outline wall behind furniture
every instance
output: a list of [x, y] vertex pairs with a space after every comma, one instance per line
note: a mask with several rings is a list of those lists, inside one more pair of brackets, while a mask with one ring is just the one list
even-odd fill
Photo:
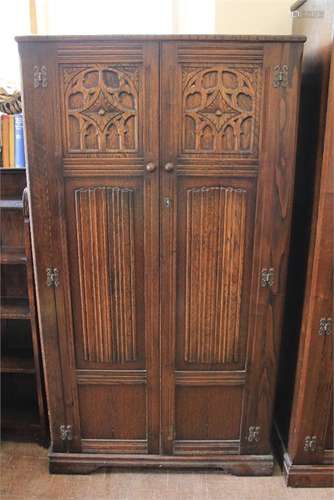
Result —
[[219, 33], [234, 34], [267, 34], [278, 35], [291, 34], [292, 26], [292, 19], [290, 11], [292, 0], [216, 0], [215, 11], [215, 31]]
[[108, 0], [94, 0], [94, 8], [87, 2], [80, 0], [12, 0], [5, 2], [1, 12], [3, 18], [11, 21], [4, 23], [0, 31], [0, 39], [2, 51], [2, 64], [0, 68], [0, 79], [12, 82], [15, 86], [19, 86], [19, 66], [14, 36], [31, 33], [56, 35], [73, 34], [115, 34], [119, 33], [130, 34], [160, 34], [165, 33], [204, 34], [222, 33], [231, 34], [291, 34], [290, 0], [127, 0], [125, 9], [124, 3]]
[[204, 33], [249, 34], [291, 34], [291, 21], [290, 6], [293, 0], [127, 0], [125, 13], [123, 2], [110, 2], [110, 0], [94, 0], [95, 9], [91, 9], [84, 3], [79, 4], [78, 0], [33, 0], [36, 7], [38, 34], [101, 34], [124, 33], [146, 34], [177, 33], [193, 34]]

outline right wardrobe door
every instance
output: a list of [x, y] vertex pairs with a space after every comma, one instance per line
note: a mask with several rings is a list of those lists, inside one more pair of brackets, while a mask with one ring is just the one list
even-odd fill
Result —
[[285, 282], [293, 184], [296, 118], [298, 109], [299, 65], [302, 48], [300, 44], [266, 43], [239, 44], [230, 42], [174, 41], [162, 43], [161, 66], [161, 154], [162, 164], [161, 187], [161, 258], [162, 440], [162, 451], [166, 454], [210, 455], [222, 453], [264, 454], [270, 452], [269, 437]]

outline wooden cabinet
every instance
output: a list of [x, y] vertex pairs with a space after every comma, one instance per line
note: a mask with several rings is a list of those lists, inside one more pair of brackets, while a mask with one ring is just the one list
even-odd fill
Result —
[[107, 464], [124, 466], [217, 467], [238, 474], [271, 474], [273, 462], [269, 439], [286, 276], [293, 183], [302, 37], [226, 37], [222, 36], [136, 37], [59, 37], [19, 38], [23, 75], [36, 271], [51, 424], [50, 470], [54, 472], [86, 472]]
[[[333, 288], [334, 226], [333, 221], [334, 199], [334, 180], [333, 173], [334, 151], [334, 66], [332, 62], [327, 113], [325, 141], [322, 166], [321, 165], [319, 189], [315, 203], [312, 236], [308, 267], [307, 282], [302, 321], [291, 418], [288, 436], [282, 431], [281, 440], [284, 470], [288, 485], [301, 487], [310, 486], [334, 486], [333, 400]], [[278, 431], [282, 430], [278, 424]]]
[[334, 472], [332, 395], [333, 391], [333, 345], [330, 324], [333, 317], [333, 164], [333, 123], [334, 97], [332, 92], [334, 80], [329, 81], [334, 31], [334, 4], [329, 0], [299, 0], [292, 5], [294, 34], [307, 36], [302, 64], [302, 72], [300, 118], [296, 168], [296, 185], [292, 224], [292, 236], [288, 278], [288, 289], [279, 368], [278, 386], [275, 410], [275, 434], [288, 486], [326, 486], [333, 485]]
[[4, 439], [27, 440], [38, 440], [45, 445], [47, 440], [47, 422], [43, 378], [41, 367], [40, 340], [37, 322], [37, 315], [33, 275], [31, 244], [28, 206], [25, 195], [26, 173], [24, 168], [0, 168], [0, 183], [1, 187], [0, 206], [1, 223], [0, 240], [1, 288], [0, 320], [1, 324], [1, 431]]

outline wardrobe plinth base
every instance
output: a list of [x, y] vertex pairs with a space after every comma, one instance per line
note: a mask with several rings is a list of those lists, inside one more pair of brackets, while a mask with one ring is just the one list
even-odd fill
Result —
[[78, 453], [63, 453], [49, 452], [49, 469], [50, 473], [63, 474], [87, 474], [102, 468], [121, 468], [119, 467], [130, 468], [173, 469], [212, 469], [219, 470], [223, 473], [242, 476], [270, 476], [273, 472], [273, 455], [241, 455], [209, 456], [203, 457], [148, 455], [130, 455], [108, 454]]
[[334, 465], [316, 464], [292, 464], [289, 454], [285, 452], [283, 459], [283, 470], [287, 485], [293, 487], [334, 487]]

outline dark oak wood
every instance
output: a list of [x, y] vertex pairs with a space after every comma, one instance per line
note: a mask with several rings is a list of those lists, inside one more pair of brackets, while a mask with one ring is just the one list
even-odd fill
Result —
[[[332, 97], [327, 101], [328, 89], [332, 90], [333, 84], [328, 84], [333, 35], [334, 5], [330, 2], [309, 0], [299, 7], [302, 15], [294, 19], [294, 32], [308, 35], [303, 63], [301, 103], [301, 116], [297, 157], [296, 192], [293, 219], [292, 247], [283, 337], [275, 418], [277, 431], [280, 435], [280, 453], [284, 458], [288, 484], [292, 486], [327, 486], [333, 484], [333, 445], [332, 430], [333, 426], [332, 405], [333, 377], [331, 336], [319, 336], [320, 318], [332, 318], [333, 278], [332, 274], [333, 254], [333, 219], [332, 192], [333, 188], [332, 167], [333, 158], [331, 130], [333, 115]], [[311, 452], [305, 444], [308, 436], [316, 436], [316, 450]], [[323, 18], [310, 17], [312, 12], [322, 12]]]
[[[200, 34], [188, 35], [176, 34], [172, 35], [168, 34], [164, 35], [134, 35], [128, 34], [124, 35], [119, 34], [115, 35], [63, 35], [61, 39], [68, 42], [97, 42], [104, 41], [108, 42], [121, 41], [138, 41], [142, 42], [151, 41], [205, 41], [232, 42], [259, 42], [263, 43], [282, 42], [298, 42], [303, 43], [307, 38], [303, 35], [244, 35]], [[16, 41], [29, 43], [40, 42], [59, 42], [60, 36], [42, 36], [44, 35], [30, 36], [20, 36], [16, 37]]]
[[[306, 484], [317, 486], [334, 486], [334, 460], [333, 451], [334, 445], [332, 437], [333, 427], [332, 400], [333, 386], [333, 331], [328, 335], [320, 335], [320, 321], [324, 318], [333, 320], [333, 287], [334, 231], [333, 219], [334, 205], [334, 178], [333, 173], [334, 151], [334, 65], [332, 64], [331, 78], [329, 88], [325, 140], [322, 166], [321, 170], [319, 191], [314, 209], [316, 214], [313, 219], [314, 229], [312, 236], [305, 298], [295, 386], [288, 445], [288, 451], [291, 463], [287, 477], [288, 484], [295, 486], [302, 486]], [[293, 467], [306, 464], [319, 472], [313, 483], [309, 477], [305, 479], [303, 473], [299, 476]], [[307, 436], [316, 436], [316, 447], [314, 451], [305, 448]], [[290, 469], [292, 474], [290, 479]]]
[[[35, 263], [52, 438], [49, 469], [53, 472], [87, 472], [102, 466], [214, 467], [238, 474], [271, 474], [273, 461], [269, 439], [285, 287], [293, 185], [302, 37], [68, 37], [18, 38], [22, 61]], [[48, 86], [33, 88], [32, 68], [47, 65]], [[284, 86], [274, 85], [276, 65], [290, 67]], [[46, 268], [58, 268], [58, 286], [47, 286]], [[270, 287], [261, 281], [262, 269], [274, 269], [275, 277]], [[70, 426], [73, 439], [64, 439], [61, 426]]]
[[26, 182], [25, 169], [0, 169], [1, 181], [1, 259], [1, 303], [0, 307], [1, 329], [1, 355], [2, 411], [1, 426], [4, 438], [25, 439], [37, 439], [46, 445], [47, 431], [45, 401], [41, 368], [41, 362], [33, 274], [28, 206], [22, 198], [22, 192]]
[[208, 454], [201, 456], [197, 453], [190, 457], [184, 456], [144, 455], [123, 455], [80, 453], [76, 454], [70, 453], [52, 453], [48, 454], [50, 458], [49, 469], [51, 473], [84, 474], [94, 472], [100, 468], [111, 467], [131, 467], [169, 469], [217, 469], [223, 472], [233, 474], [239, 476], [247, 476], [251, 475], [260, 476], [268, 476], [272, 475], [273, 465], [273, 459], [272, 455], [225, 455], [221, 454], [217, 456]]

